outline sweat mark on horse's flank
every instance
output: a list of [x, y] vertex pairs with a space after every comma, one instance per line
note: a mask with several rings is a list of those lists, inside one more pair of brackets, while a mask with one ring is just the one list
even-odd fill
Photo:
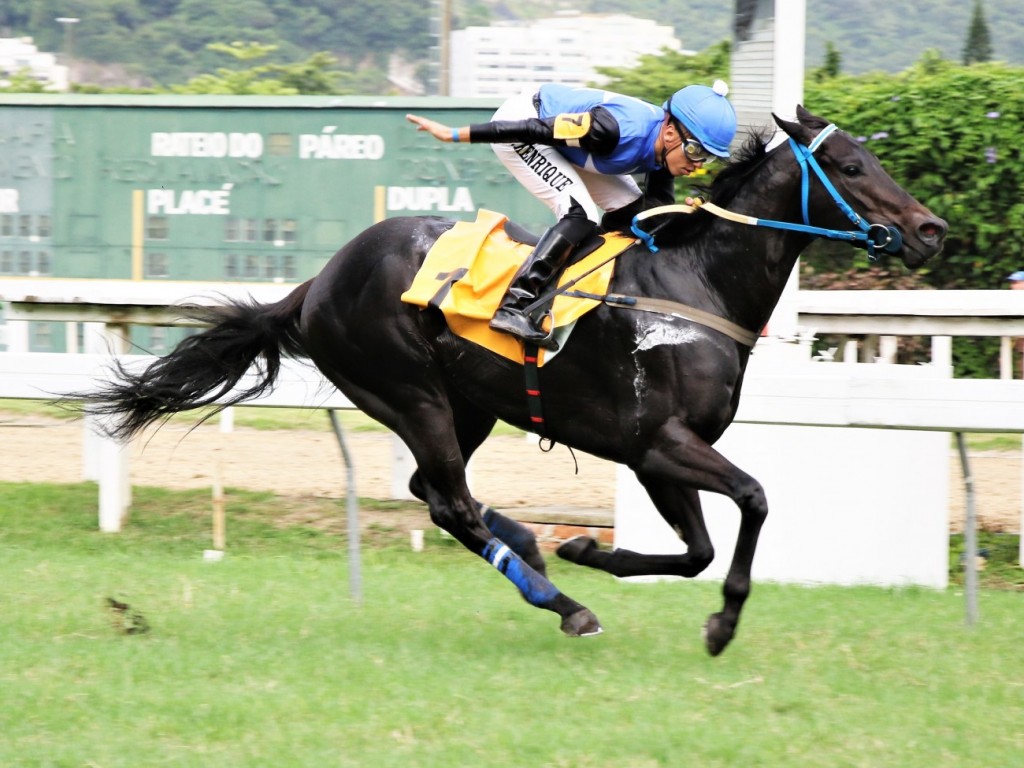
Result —
[[674, 345], [690, 343], [698, 339], [700, 335], [693, 327], [681, 327], [669, 322], [661, 320], [638, 322], [637, 333], [637, 346], [634, 352], [651, 349], [656, 346], [668, 344]]
[[425, 253], [429, 251], [432, 248], [436, 241], [436, 237], [431, 233], [419, 230], [413, 234], [413, 248], [420, 250]]
[[[648, 385], [647, 376], [644, 368], [636, 357], [636, 353], [662, 345], [674, 345], [687, 344], [700, 339], [700, 333], [692, 327], [681, 327], [670, 321], [659, 319], [638, 319], [636, 330], [636, 347], [633, 351], [634, 361], [636, 365], [636, 374], [633, 381], [635, 394], [638, 402], [643, 401]], [[637, 424], [637, 435], [641, 431], [638, 419]]]
[[[636, 374], [633, 381], [635, 395], [638, 403], [643, 400], [647, 390], [647, 377], [645, 369], [639, 364], [634, 355], [634, 360], [636, 363]], [[637, 418], [635, 424], [635, 434], [640, 435], [640, 419]]]

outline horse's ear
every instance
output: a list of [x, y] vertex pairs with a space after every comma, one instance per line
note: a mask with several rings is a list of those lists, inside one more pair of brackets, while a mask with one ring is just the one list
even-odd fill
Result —
[[821, 130], [828, 125], [828, 121], [811, 113], [802, 106], [798, 104], [796, 110], [798, 121], [802, 124], [810, 128], [816, 132]]
[[[773, 118], [781, 130], [799, 143], [805, 145], [809, 144], [813, 138], [814, 132], [800, 122], [793, 122], [782, 119], [774, 113], [772, 113]], [[803, 108], [798, 105], [798, 117]]]
[[828, 125], [827, 121], [807, 111], [803, 106], [798, 104], [796, 108], [797, 122], [792, 122], [784, 120], [772, 113], [776, 123], [784, 132], [801, 144], [808, 145], [817, 133]]

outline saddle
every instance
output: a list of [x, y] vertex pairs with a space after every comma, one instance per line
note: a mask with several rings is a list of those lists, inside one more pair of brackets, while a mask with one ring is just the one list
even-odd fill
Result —
[[[452, 333], [517, 363], [524, 363], [524, 347], [521, 341], [509, 335], [491, 330], [488, 324], [513, 278], [536, 244], [538, 238], [498, 213], [481, 208], [474, 223], [461, 221], [438, 238], [410, 286], [401, 297], [402, 301], [423, 308], [431, 307], [441, 310]], [[635, 238], [611, 232], [585, 241], [573, 256], [573, 260], [558, 279], [558, 288], [572, 285], [571, 292], [556, 292], [550, 309], [555, 335], [562, 349], [577, 319], [602, 303], [592, 296], [604, 296], [613, 275], [614, 257], [636, 242]], [[541, 366], [558, 352], [540, 349], [536, 365]]]

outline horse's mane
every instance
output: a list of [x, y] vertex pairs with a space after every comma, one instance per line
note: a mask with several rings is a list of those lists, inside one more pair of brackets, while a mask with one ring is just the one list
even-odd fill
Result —
[[745, 183], [748, 176], [758, 168], [767, 156], [767, 144], [771, 137], [771, 133], [767, 127], [762, 127], [751, 132], [731, 161], [718, 173], [711, 186], [709, 199], [717, 205], [725, 206], [733, 199]]
[[[692, 191], [725, 208], [738, 193], [750, 176], [764, 161], [768, 154], [767, 145], [772, 133], [767, 127], [752, 130], [741, 146], [718, 173], [710, 185], [695, 185]], [[710, 224], [713, 218], [709, 213], [701, 215], [675, 216], [669, 221], [665, 221], [658, 228], [658, 239], [667, 243], [676, 243], [694, 238]]]

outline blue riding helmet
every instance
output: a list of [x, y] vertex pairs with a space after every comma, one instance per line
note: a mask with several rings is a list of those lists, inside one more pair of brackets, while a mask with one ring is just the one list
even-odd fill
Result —
[[737, 128], [737, 120], [735, 110], [726, 97], [728, 90], [727, 83], [717, 79], [712, 87], [701, 85], [690, 85], [676, 92], [662, 107], [684, 125], [701, 144], [714, 155], [724, 158], [729, 158], [729, 147], [735, 136]]

